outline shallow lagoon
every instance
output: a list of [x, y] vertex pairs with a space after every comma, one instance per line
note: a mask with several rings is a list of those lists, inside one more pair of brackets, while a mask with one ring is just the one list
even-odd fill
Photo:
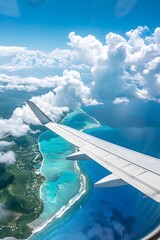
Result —
[[[79, 179], [80, 174], [75, 167], [74, 162], [66, 161], [65, 157], [69, 154], [74, 151], [74, 148], [68, 143], [53, 133], [47, 131], [40, 136], [40, 148], [44, 157], [44, 161], [41, 170], [42, 173], [47, 176], [47, 182], [41, 187], [41, 196], [44, 202], [44, 211], [39, 220], [48, 220], [63, 204], [65, 210], [68, 201], [76, 195], [79, 194], [80, 182], [84, 184], [87, 191], [73, 206], [68, 207], [66, 212], [64, 211], [65, 214], [56, 215], [53, 222], [49, 224], [46, 228], [32, 236], [32, 239], [56, 239], [60, 240], [65, 239], [78, 239], [82, 240], [93, 239], [139, 239], [153, 230], [159, 225], [160, 219], [160, 206], [152, 200], [146, 197], [139, 191], [128, 185], [116, 188], [98, 189], [93, 189], [93, 183], [97, 181], [108, 174], [110, 173], [93, 161], [82, 161], [80, 165], [82, 173], [86, 172], [90, 179], [86, 179], [88, 184], [86, 184], [85, 180]], [[81, 111], [77, 111], [72, 113], [65, 118], [64, 123], [78, 129], [97, 126], [97, 122]], [[111, 128], [107, 126], [87, 129], [87, 132], [107, 140], [111, 135], [113, 142], [120, 135], [119, 130]]]

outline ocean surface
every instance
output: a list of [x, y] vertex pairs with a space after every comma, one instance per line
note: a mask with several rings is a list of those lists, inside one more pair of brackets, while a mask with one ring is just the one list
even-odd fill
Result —
[[[155, 229], [160, 224], [160, 207], [157, 203], [129, 185], [113, 188], [94, 189], [93, 184], [110, 173], [94, 161], [87, 161], [75, 162], [65, 160], [66, 156], [72, 153], [76, 150], [73, 146], [55, 134], [50, 131], [46, 131], [39, 136], [39, 145], [44, 159], [40, 171], [46, 177], [46, 181], [41, 188], [41, 197], [44, 203], [44, 210], [40, 217], [33, 224], [35, 229], [33, 235], [29, 238], [32, 240], [76, 240], [83, 240], [122, 239], [127, 240], [136, 239], [140, 239]], [[85, 129], [85, 131], [100, 138], [114, 142], [133, 149], [141, 148], [141, 143], [136, 140], [136, 136], [129, 142], [127, 137], [122, 137], [121, 129], [116, 129], [106, 126], [99, 126], [98, 122], [82, 111], [78, 109], [66, 116], [62, 123], [80, 130]], [[141, 129], [141, 131], [145, 133], [145, 129]]]

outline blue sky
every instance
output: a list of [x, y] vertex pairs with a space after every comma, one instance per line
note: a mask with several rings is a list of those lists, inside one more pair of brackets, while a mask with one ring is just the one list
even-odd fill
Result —
[[[82, 0], [80, 1], [72, 0], [0, 0], [0, 29], [1, 33], [0, 42], [0, 92], [9, 92], [13, 91], [13, 96], [16, 91], [27, 93], [30, 92], [33, 97], [31, 100], [44, 110], [48, 109], [49, 117], [57, 121], [63, 112], [82, 106], [106, 104], [110, 103], [114, 106], [124, 106], [124, 116], [130, 111], [132, 104], [137, 107], [147, 107], [150, 101], [155, 102], [159, 109], [160, 97], [160, 26], [159, 28], [160, 18], [159, 12], [160, 6], [160, 0], [154, 0]], [[7, 120], [0, 121], [1, 136], [9, 133], [14, 136], [18, 134], [12, 130], [19, 128], [19, 116], [21, 116], [23, 131], [19, 133], [19, 137], [29, 131], [29, 126], [23, 123], [31, 124], [37, 124], [36, 120], [30, 114], [30, 110], [26, 107], [18, 108], [17, 104], [12, 116]], [[121, 115], [121, 108], [117, 107], [117, 108]], [[138, 103], [143, 102], [143, 106]], [[55, 106], [56, 110], [52, 107]]]
[[160, 13], [159, 15], [160, 4], [160, 0], [106, 0], [80, 0], [82, 1], [74, 0], [7, 0], [9, 1], [1, 0], [0, 5], [0, 33], [1, 31], [0, 45], [8, 45], [25, 46], [34, 49], [38, 49], [48, 51], [56, 47], [65, 47], [65, 46], [69, 32], [74, 31], [82, 36], [92, 34], [102, 41], [105, 41], [105, 35], [111, 31], [118, 33], [122, 35], [127, 31], [141, 25], [142, 26], [147, 25], [151, 30], [158, 26], [160, 22]]
[[[160, 0], [82, 0], [80, 1], [71, 0], [0, 0], [0, 90], [4, 95], [4, 99], [11, 96], [15, 96], [16, 100], [8, 120], [3, 112], [0, 121], [0, 136], [1, 138], [8, 134], [16, 137], [25, 135], [30, 131], [29, 124], [39, 124], [34, 116], [30, 114], [30, 109], [23, 104], [28, 97], [44, 111], [47, 111], [48, 116], [55, 121], [59, 121], [63, 113], [68, 111], [77, 107], [94, 105], [94, 109], [102, 104], [107, 107], [109, 103], [112, 109], [117, 109], [119, 116], [123, 115], [126, 118], [130, 112], [142, 113], [142, 109], [150, 109], [150, 103], [154, 103], [157, 106], [153, 109], [159, 113], [160, 96], [160, 17], [159, 13], [160, 5]], [[18, 104], [16, 92], [19, 92], [24, 98]], [[154, 124], [157, 125], [157, 118], [158, 114], [152, 114], [155, 119]], [[2, 99], [3, 109], [6, 103]]]

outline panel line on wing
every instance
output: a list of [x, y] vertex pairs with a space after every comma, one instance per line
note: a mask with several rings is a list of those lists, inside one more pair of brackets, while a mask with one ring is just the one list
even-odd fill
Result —
[[[67, 131], [74, 136], [74, 135], [79, 138], [85, 141], [90, 144], [90, 141], [89, 143], [87, 139], [86, 141], [86, 138], [85, 138], [76, 134], [78, 133], [76, 131], [78, 130], [72, 129], [74, 130], [73, 132], [69, 130], [67, 126], [59, 125], [58, 126], [65, 131]], [[118, 157], [119, 159], [119, 157], [124, 160], [129, 162], [132, 164], [133, 164], [133, 162], [129, 161], [128, 159], [126, 160], [125, 158], [121, 157], [120, 156], [116, 154], [111, 152], [111, 151], [104, 149], [106, 148], [101, 147], [94, 143], [91, 144], [93, 145], [103, 150], [104, 150], [109, 153]], [[150, 171], [154, 173], [154, 174], [160, 175], [160, 173], [158, 174], [158, 173], [151, 170], [150, 170], [144, 166], [138, 165], [138, 163], [134, 163], [135, 165], [136, 165]]]
[[[114, 165], [112, 164], [114, 163], [104, 161], [104, 160], [102, 157], [98, 156], [95, 155], [96, 151], [96, 149], [101, 149], [101, 150], [106, 152], [106, 150], [104, 148], [100, 147], [93, 143], [88, 142], [84, 136], [77, 135], [77, 134], [76, 130], [72, 130], [74, 131], [68, 130], [68, 127], [55, 124], [54, 127], [55, 132], [57, 130], [60, 135], [66, 139], [70, 139], [68, 140], [75, 145], [77, 144], [81, 149], [84, 153], [85, 153], [90, 157], [95, 160], [110, 171], [115, 173], [115, 169], [117, 173], [116, 175], [122, 178], [122, 172], [123, 174], [124, 181], [128, 175], [128, 177], [126, 181], [132, 185], [139, 189], [143, 192], [149, 196], [153, 196], [159, 194], [159, 193], [158, 189], [156, 189], [151, 185], [147, 184], [143, 181], [139, 179], [134, 177], [133, 174], [130, 174]], [[117, 156], [112, 153], [109, 154], [112, 155], [118, 158], [120, 158], [121, 157]], [[125, 160], [123, 161], [128, 161], [129, 164], [135, 164], [127, 160]], [[93, 154], [89, 149], [93, 149], [91, 150], [94, 151], [94, 157]], [[147, 188], [144, 192], [144, 187]], [[137, 184], [141, 184], [141, 188], [139, 185]], [[81, 139], [80, 141], [78, 140]], [[134, 179], [134, 184], [133, 182]], [[86, 148], [87, 146], [87, 150]]]
[[[90, 146], [89, 148], [90, 144], [92, 149], [96, 148], [95, 149], [94, 153], [95, 152], [97, 152], [96, 149], [97, 147], [99, 150], [99, 147], [102, 151], [106, 151], [104, 148], [100, 147], [93, 143], [88, 142], [84, 136], [77, 135], [77, 132], [75, 133], [74, 134], [75, 130], [73, 132], [67, 129], [69, 128], [65, 126], [63, 126], [56, 124], [56, 127], [61, 131], [61, 135], [62, 137], [64, 136], [67, 140], [66, 135], [69, 135], [65, 132], [68, 132], [70, 136], [67, 137], [69, 137], [69, 141], [76, 145], [77, 139], [77, 137], [79, 141], [79, 137], [82, 140], [80, 146], [84, 153], [88, 154], [90, 151]], [[148, 187], [151, 191], [151, 189], [155, 192], [153, 193], [152, 191], [152, 195], [160, 192], [151, 185], [145, 182], [140, 179], [136, 178], [133, 174], [128, 173], [122, 169], [119, 168], [112, 163], [107, 161], [107, 158], [105, 162], [102, 157], [98, 156], [100, 155], [96, 156], [95, 154], [93, 155], [101, 161], [101, 165], [102, 165], [106, 168], [108, 168], [106, 165], [113, 167], [113, 168], [118, 170], [119, 174], [117, 176], [121, 177], [120, 176], [122, 172], [130, 178], [135, 180], [140, 183], [144, 186]], [[110, 154], [115, 156], [116, 157], [121, 159], [120, 157], [115, 155], [116, 154], [111, 153]], [[84, 142], [86, 143], [87, 141], [87, 149], [84, 148], [86, 148], [86, 144], [84, 144]], [[130, 162], [129, 164], [134, 164]], [[130, 183], [132, 186], [131, 182], [130, 180]], [[93, 157], [92, 157], [93, 159], [95, 158]], [[125, 158], [124, 161], [126, 161]], [[109, 169], [107, 170], [111, 171]], [[129, 162], [128, 159], [127, 161]], [[102, 162], [104, 163], [103, 165]], [[73, 140], [74, 138], [74, 142]], [[101, 158], [101, 160], [99, 159]]]
[[[126, 174], [126, 175], [132, 179], [137, 180], [135, 181], [139, 182], [145, 186], [146, 186], [153, 190], [154, 192], [159, 193], [160, 193], [160, 190], [159, 190], [148, 183], [143, 181], [143, 179], [140, 179], [136, 177], [138, 176], [134, 176], [134, 175], [127, 172], [123, 170], [123, 168], [120, 169], [120, 168], [114, 165], [112, 164], [114, 163], [109, 162], [105, 162], [105, 164], [109, 165], [114, 168], [121, 172], [122, 173]], [[103, 162], [103, 159], [102, 159], [98, 156], [95, 154], [93, 155], [96, 156], [98, 158], [99, 158], [100, 161]], [[158, 178], [159, 176], [155, 174]], [[89, 154], [89, 149], [88, 152]], [[118, 176], [120, 177], [119, 174]], [[129, 165], [131, 165], [130, 163]], [[146, 172], [148, 172], [147, 170]]]
[[118, 177], [122, 179], [131, 185], [155, 200], [155, 201], [160, 202], [160, 162], [155, 158], [117, 145], [103, 140], [92, 136], [80, 131], [74, 129], [70, 127], [54, 123], [32, 102], [28, 104], [44, 126], [45, 126], [76, 146], [82, 150], [82, 152], [114, 174]]

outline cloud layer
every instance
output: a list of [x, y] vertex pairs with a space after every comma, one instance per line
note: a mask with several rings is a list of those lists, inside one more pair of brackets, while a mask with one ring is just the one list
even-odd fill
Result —
[[15, 163], [16, 159], [15, 154], [14, 152], [10, 150], [8, 151], [6, 151], [6, 147], [7, 149], [13, 145], [15, 144], [13, 142], [1, 141], [0, 142], [0, 163], [11, 164]]
[[[46, 93], [30, 99], [37, 104], [49, 117], [55, 121], [59, 121], [63, 115], [71, 109], [85, 105], [102, 104], [108, 102], [115, 104], [130, 104], [130, 100], [155, 101], [160, 102], [160, 44], [160, 28], [158, 27], [151, 33], [147, 26], [141, 27], [141, 26], [136, 29], [128, 31], [125, 37], [110, 31], [106, 36], [105, 45], [94, 36], [90, 35], [83, 37], [72, 32], [69, 35], [68, 49], [56, 49], [47, 53], [36, 50], [30, 50], [24, 47], [19, 47], [13, 46], [9, 47], [5, 46], [0, 46], [0, 67], [1, 71], [0, 78], [0, 91], [4, 91], [13, 90], [34, 92], [40, 89], [46, 89]], [[15, 109], [12, 115], [9, 119], [0, 118], [0, 136], [1, 138], [8, 134], [17, 137], [25, 135], [30, 129], [29, 124], [39, 124], [38, 120], [31, 112], [28, 106], [24, 105]], [[1, 155], [1, 161], [9, 162], [9, 158], [13, 163], [16, 156], [11, 152], [4, 153], [2, 150]], [[45, 75], [45, 77], [38, 77], [35, 73], [44, 71], [49, 71], [56, 69], [60, 74]]]
[[[160, 75], [159, 71], [160, 65], [160, 28], [156, 28], [152, 34], [146, 26], [144, 26], [127, 32], [125, 38], [118, 34], [110, 32], [106, 36], [106, 42], [104, 45], [94, 36], [90, 35], [83, 37], [72, 32], [69, 35], [69, 40], [68, 44], [70, 49], [56, 49], [48, 53], [43, 52], [36, 50], [32, 50], [22, 47], [10, 47], [0, 46], [0, 68], [3, 74], [0, 74], [0, 90], [2, 91], [15, 89], [22, 91], [35, 91], [40, 88], [47, 88], [64, 87], [64, 81], [67, 81], [67, 74], [71, 76], [67, 84], [73, 84], [71, 80], [74, 71], [74, 85], [78, 78], [78, 80], [84, 91], [90, 93], [89, 98], [101, 102], [108, 100], [113, 100], [117, 97], [138, 98], [146, 100], [151, 100], [159, 101], [160, 87]], [[57, 69], [64, 74], [48, 76], [41, 78], [33, 76], [37, 69], [46, 70]], [[33, 74], [32, 76], [22, 77], [21, 73], [26, 71], [26, 69], [33, 69]], [[58, 103], [60, 100], [56, 99]], [[16, 72], [20, 70], [22, 72]]]
[[7, 152], [0, 152], [0, 163], [11, 164], [12, 164], [16, 161], [15, 158], [15, 153], [13, 151], [9, 151]]

